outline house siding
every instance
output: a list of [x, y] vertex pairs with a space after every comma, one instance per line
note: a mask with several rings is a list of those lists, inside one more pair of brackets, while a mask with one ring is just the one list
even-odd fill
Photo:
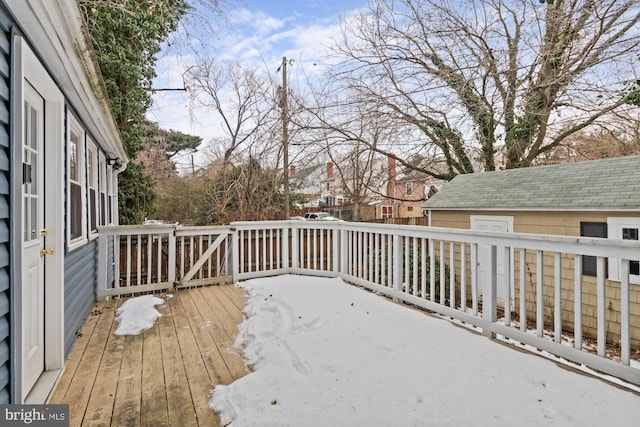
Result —
[[[580, 236], [580, 222], [606, 222], [609, 217], [640, 217], [640, 212], [614, 212], [600, 211], [594, 212], [540, 211], [488, 211], [484, 210], [456, 211], [444, 211], [433, 210], [431, 214], [431, 225], [437, 227], [470, 229], [470, 219], [472, 215], [502, 216], [514, 216], [514, 232], [519, 233], [545, 234], [569, 236]], [[621, 339], [621, 307], [620, 282], [606, 280], [606, 301], [607, 341], [615, 343]], [[574, 320], [574, 279], [573, 275], [574, 261], [572, 256], [563, 255], [561, 261], [563, 267], [562, 276], [562, 324], [568, 330], [573, 330]], [[597, 304], [596, 277], [582, 276], [583, 280], [583, 328], [585, 335], [596, 336], [597, 328]], [[546, 323], [552, 324], [554, 291], [553, 286], [553, 254], [544, 254], [544, 286], [543, 291], [545, 303], [544, 315]], [[631, 345], [635, 348], [640, 347], [640, 285], [632, 284], [630, 288], [630, 325]], [[528, 318], [535, 318], [536, 279], [535, 270], [535, 253], [528, 251], [526, 261], [528, 270], [526, 288], [527, 314]], [[520, 293], [519, 284], [516, 279], [514, 301], [518, 301]], [[468, 269], [467, 274], [468, 297], [470, 297], [470, 281], [471, 273]], [[520, 271], [519, 258], [515, 259], [515, 271]], [[460, 259], [459, 247], [456, 251], [456, 258]], [[513, 311], [518, 312], [520, 307], [516, 304]], [[470, 256], [469, 247], [466, 256]]]
[[76, 338], [78, 330], [82, 327], [96, 300], [95, 291], [95, 286], [97, 278], [97, 238], [87, 244], [68, 254], [65, 258], [64, 274], [65, 278], [64, 295], [64, 315], [65, 319], [64, 332], [64, 341], [65, 355], [67, 355]]
[[10, 252], [10, 209], [9, 202], [11, 198], [10, 187], [10, 113], [10, 48], [11, 44], [10, 21], [3, 7], [0, 7], [0, 404], [6, 404], [10, 402], [10, 381], [11, 352], [10, 321], [11, 315], [10, 306], [10, 283], [12, 272]]

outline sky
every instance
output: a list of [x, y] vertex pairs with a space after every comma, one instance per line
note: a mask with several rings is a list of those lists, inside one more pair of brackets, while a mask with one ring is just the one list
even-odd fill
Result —
[[[403, 426], [517, 426], [540, 425], [569, 426], [637, 425], [640, 414], [640, 387], [632, 387], [636, 394], [594, 377], [581, 374], [562, 367], [554, 361], [507, 346], [444, 320], [393, 302], [385, 298], [335, 279], [289, 275], [245, 281], [239, 284], [249, 294], [236, 344], [243, 349], [246, 363], [253, 365], [254, 371], [227, 386], [215, 386], [209, 406], [220, 414], [222, 424], [232, 427], [251, 426]], [[130, 299], [133, 303], [121, 306], [119, 322], [133, 332], [153, 326], [155, 297], [145, 296]]]
[[[202, 25], [197, 28], [190, 27], [189, 31], [197, 34], [197, 39], [192, 38], [190, 48], [182, 42], [173, 42], [159, 54], [156, 70], [157, 76], [153, 83], [154, 89], [180, 88], [184, 86], [182, 76], [185, 70], [196, 61], [196, 55], [211, 55], [221, 62], [236, 62], [269, 73], [278, 82], [281, 78], [277, 71], [284, 56], [295, 61], [288, 69], [289, 80], [295, 80], [303, 71], [309, 73], [314, 64], [322, 64], [324, 48], [338, 32], [340, 18], [349, 15], [366, 6], [368, 0], [312, 0], [290, 1], [224, 0], [222, 17], [210, 14], [210, 23], [214, 30], [213, 34]], [[159, 123], [162, 128], [177, 130], [202, 137], [205, 142], [222, 134], [220, 125], [215, 114], [191, 116], [188, 95], [180, 91], [160, 91], [153, 94], [153, 105], [147, 115], [149, 119]], [[178, 166], [186, 167], [191, 165], [191, 152], [177, 159]], [[194, 155], [196, 167], [206, 161], [205, 153], [201, 152]], [[184, 30], [181, 34], [184, 42]]]

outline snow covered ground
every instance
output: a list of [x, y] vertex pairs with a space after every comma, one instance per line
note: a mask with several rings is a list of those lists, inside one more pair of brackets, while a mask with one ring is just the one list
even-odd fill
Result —
[[227, 386], [216, 386], [210, 404], [220, 414], [224, 425], [239, 426], [503, 426], [544, 425], [563, 426], [640, 425], [640, 395], [611, 385], [601, 380], [569, 371], [546, 359], [505, 346], [444, 321], [393, 303], [381, 297], [345, 284], [340, 280], [289, 275], [248, 281], [240, 284], [248, 292], [247, 318], [241, 325], [237, 344], [243, 346], [246, 360], [255, 371]]

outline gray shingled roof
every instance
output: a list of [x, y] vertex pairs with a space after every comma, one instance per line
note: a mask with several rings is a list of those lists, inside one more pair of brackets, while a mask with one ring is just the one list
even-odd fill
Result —
[[448, 183], [435, 195], [423, 204], [424, 209], [461, 209], [524, 210], [541, 209], [592, 210], [640, 210], [640, 156], [624, 157], [499, 171], [460, 175]]

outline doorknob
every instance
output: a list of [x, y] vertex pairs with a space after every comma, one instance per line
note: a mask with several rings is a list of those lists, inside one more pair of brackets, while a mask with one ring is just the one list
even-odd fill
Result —
[[53, 255], [54, 253], [54, 249], [52, 248], [41, 248], [40, 251], [40, 255], [41, 257], [45, 255]]

